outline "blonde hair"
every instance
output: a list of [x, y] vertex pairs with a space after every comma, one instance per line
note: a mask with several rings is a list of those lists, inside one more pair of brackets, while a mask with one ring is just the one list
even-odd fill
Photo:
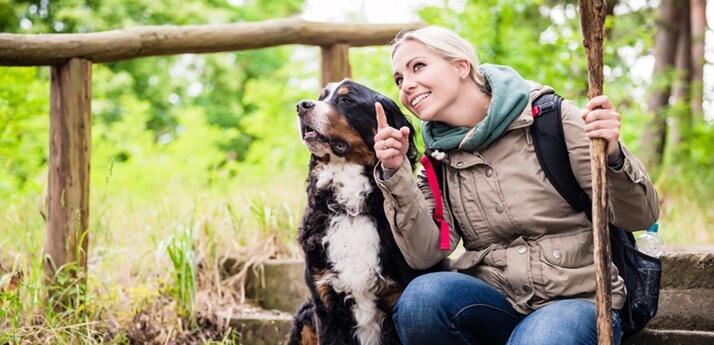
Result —
[[450, 30], [439, 26], [426, 26], [410, 31], [404, 31], [397, 35], [392, 42], [392, 48], [391, 57], [403, 42], [410, 41], [418, 41], [435, 52], [447, 61], [452, 62], [462, 59], [467, 61], [470, 66], [470, 70], [469, 77], [482, 89], [488, 89], [485, 78], [476, 68], [479, 64], [479, 60], [476, 54], [476, 51], [472, 44], [457, 34]]

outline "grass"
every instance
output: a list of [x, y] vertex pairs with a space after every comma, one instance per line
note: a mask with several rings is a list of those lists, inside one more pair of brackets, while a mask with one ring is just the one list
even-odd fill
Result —
[[707, 245], [714, 244], [714, 213], [710, 212], [714, 207], [714, 173], [704, 174], [698, 174], [691, 176], [678, 169], [669, 172], [660, 176], [655, 182], [660, 201], [660, 229], [659, 233], [665, 242], [665, 249], [668, 244], [677, 245]]
[[[236, 280], [222, 277], [219, 268], [224, 258], [238, 258], [259, 266], [261, 260], [299, 256], [295, 244], [296, 218], [303, 203], [303, 176], [287, 173], [273, 181], [238, 181], [233, 185], [202, 188], [144, 192], [135, 190], [127, 190], [121, 193], [104, 193], [101, 186], [94, 186], [90, 222], [88, 266], [84, 299], [62, 312], [56, 311], [48, 304], [43, 261], [45, 225], [40, 213], [43, 208], [42, 197], [28, 198], [2, 209], [2, 236], [0, 245], [0, 344], [48, 343], [55, 344], [110, 344], [221, 343], [235, 343], [224, 317], [243, 305], [242, 292], [232, 288]], [[74, 291], [61, 291], [64, 295]]]
[[[111, 189], [106, 185], [93, 186], [92, 194], [86, 291], [83, 300], [60, 313], [48, 305], [43, 260], [45, 223], [41, 215], [44, 200], [42, 196], [34, 196], [4, 207], [0, 213], [3, 236], [0, 242], [0, 344], [48, 343], [57, 344], [94, 344], [237, 343], [224, 317], [245, 305], [242, 291], [235, 289], [245, 277], [246, 267], [236, 276], [225, 278], [218, 269], [226, 258], [238, 258], [255, 266], [270, 258], [299, 256], [295, 243], [297, 221], [304, 203], [303, 172], [285, 172], [280, 176], [263, 180], [236, 179], [229, 183], [211, 187], [197, 187], [187, 183], [180, 187], [149, 191], [124, 188]], [[714, 216], [707, 211], [714, 205], [714, 197], [707, 179], [677, 179], [676, 174], [662, 177], [656, 182], [662, 203], [661, 234], [667, 244], [714, 244]]]

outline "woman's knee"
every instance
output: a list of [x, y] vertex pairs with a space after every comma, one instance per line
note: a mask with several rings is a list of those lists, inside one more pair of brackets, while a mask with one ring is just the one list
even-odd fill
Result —
[[[596, 314], [595, 305], [591, 302], [579, 300], [563, 300], [548, 305], [530, 314], [521, 321], [514, 331], [508, 345], [524, 344], [563, 344], [584, 345], [597, 343]], [[620, 328], [619, 313], [614, 310], [612, 320], [615, 333], [615, 344], [620, 344]]]
[[423, 311], [441, 305], [440, 296], [442, 296], [440, 289], [441, 284], [443, 284], [445, 279], [444, 274], [449, 272], [438, 272], [424, 275], [417, 277], [410, 283], [402, 294], [395, 307], [395, 317], [400, 314], [423, 314]]
[[396, 317], [407, 315], [429, 315], [433, 318], [436, 314], [443, 315], [454, 315], [467, 305], [482, 304], [507, 307], [511, 307], [504, 297], [489, 285], [481, 280], [464, 274], [452, 272], [437, 272], [420, 276], [411, 282], [403, 293], [395, 308]]

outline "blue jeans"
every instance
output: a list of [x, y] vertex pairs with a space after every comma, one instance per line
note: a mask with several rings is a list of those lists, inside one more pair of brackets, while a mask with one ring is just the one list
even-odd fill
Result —
[[[584, 345], [597, 344], [596, 310], [594, 302], [572, 299], [553, 302], [527, 315], [517, 313], [503, 295], [482, 280], [463, 274], [451, 272], [439, 272], [420, 276], [410, 283], [395, 307], [394, 321], [400, 338], [405, 345], [424, 344], [445, 344], [449, 345], [466, 344], [503, 344], [514, 345], [518, 344], [541, 345], [555, 344]], [[621, 329], [619, 311], [612, 311], [614, 345], [620, 345]]]

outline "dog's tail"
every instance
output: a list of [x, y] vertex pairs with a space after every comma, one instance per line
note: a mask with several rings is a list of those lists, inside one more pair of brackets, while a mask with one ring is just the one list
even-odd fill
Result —
[[314, 320], [314, 306], [311, 300], [306, 300], [297, 310], [294, 316], [293, 321], [292, 329], [285, 344], [286, 345], [318, 345], [318, 338]]

